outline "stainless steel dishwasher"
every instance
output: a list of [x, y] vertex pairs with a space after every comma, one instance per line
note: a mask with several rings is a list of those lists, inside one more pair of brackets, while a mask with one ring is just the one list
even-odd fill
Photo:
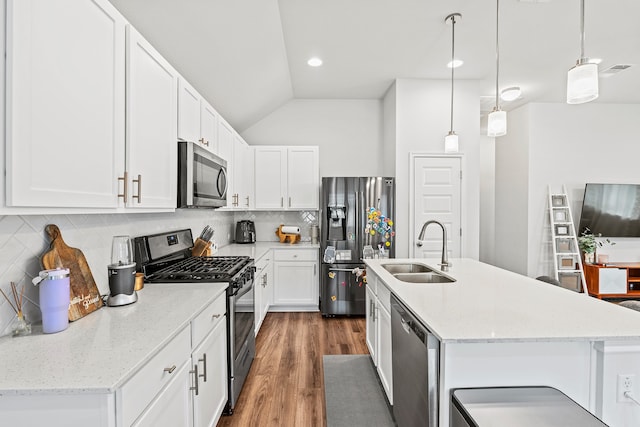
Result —
[[440, 342], [392, 293], [391, 298], [392, 357], [393, 394], [394, 398], [393, 413], [398, 427], [438, 427], [438, 396], [439, 352]]

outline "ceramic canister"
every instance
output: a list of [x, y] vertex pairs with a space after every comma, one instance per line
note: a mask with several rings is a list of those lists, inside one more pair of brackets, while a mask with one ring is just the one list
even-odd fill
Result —
[[66, 330], [69, 324], [68, 312], [70, 301], [70, 288], [69, 269], [61, 268], [60, 269], [46, 270], [40, 272], [38, 277], [33, 280], [34, 284], [39, 284], [39, 292], [40, 308], [42, 316], [43, 333], [54, 333]]

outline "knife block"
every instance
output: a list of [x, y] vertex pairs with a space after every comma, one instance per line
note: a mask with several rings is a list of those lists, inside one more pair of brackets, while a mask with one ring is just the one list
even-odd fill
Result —
[[204, 241], [204, 240], [198, 237], [195, 241], [192, 250], [192, 256], [210, 256], [211, 254], [211, 242]]

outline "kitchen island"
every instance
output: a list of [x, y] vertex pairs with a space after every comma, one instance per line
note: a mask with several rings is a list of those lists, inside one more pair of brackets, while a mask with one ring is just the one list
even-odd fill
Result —
[[[368, 286], [384, 286], [411, 310], [440, 341], [439, 374], [439, 426], [449, 426], [449, 396], [452, 388], [467, 387], [543, 385], [557, 388], [612, 426], [640, 425], [640, 408], [629, 401], [619, 402], [616, 395], [617, 375], [633, 374], [640, 378], [640, 313], [470, 259], [455, 259], [451, 268], [443, 274], [456, 280], [451, 283], [410, 283], [399, 280], [382, 266], [386, 264], [416, 263], [427, 265], [438, 271], [438, 260], [407, 259], [366, 260]], [[640, 395], [639, 386], [635, 391], [636, 396]]]

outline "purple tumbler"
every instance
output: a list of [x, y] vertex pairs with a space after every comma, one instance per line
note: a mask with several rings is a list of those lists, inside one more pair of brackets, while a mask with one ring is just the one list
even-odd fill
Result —
[[70, 301], [70, 292], [69, 269], [62, 268], [40, 271], [39, 276], [33, 279], [34, 284], [39, 284], [39, 297], [42, 316], [43, 333], [55, 333], [67, 329], [69, 323], [68, 316], [68, 312]]

